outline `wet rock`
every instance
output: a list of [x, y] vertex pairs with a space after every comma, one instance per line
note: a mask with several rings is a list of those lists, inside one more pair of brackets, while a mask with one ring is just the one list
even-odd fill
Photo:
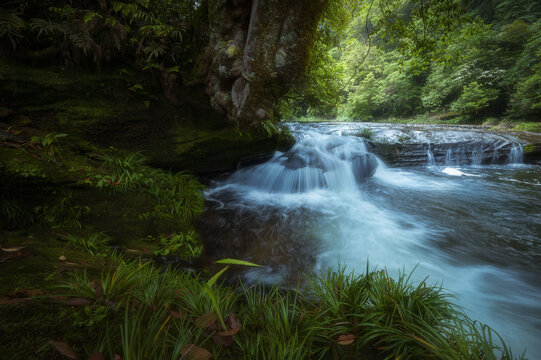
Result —
[[352, 160], [352, 169], [356, 180], [361, 181], [374, 175], [378, 166], [378, 162], [376, 156], [371, 153], [362, 153], [355, 156]]
[[326, 155], [314, 149], [302, 147], [294, 148], [287, 153], [282, 156], [285, 159], [283, 163], [284, 166], [289, 169], [295, 170], [307, 167], [316, 168], [323, 170], [325, 172], [333, 170], [336, 168], [335, 162]]
[[256, 111], [256, 115], [258, 118], [263, 120], [264, 119], [267, 117], [267, 112], [263, 109], [260, 108], [260, 109]]
[[237, 168], [238, 169], [263, 163], [269, 160], [273, 157], [274, 152], [270, 152], [268, 153], [262, 154], [258, 154], [241, 158], [238, 163]]
[[541, 143], [532, 143], [528, 144], [523, 147], [524, 157], [524, 161], [528, 163], [541, 163]]
[[422, 166], [428, 163], [429, 155], [429, 150], [432, 154], [432, 157], [434, 161], [433, 165], [447, 165], [451, 166], [462, 165], [474, 165], [505, 164], [509, 162], [514, 144], [503, 140], [497, 140], [493, 141], [469, 141], [453, 143], [444, 143], [428, 144], [424, 143], [398, 144], [387, 144], [375, 143], [374, 152], [386, 162], [392, 166]]

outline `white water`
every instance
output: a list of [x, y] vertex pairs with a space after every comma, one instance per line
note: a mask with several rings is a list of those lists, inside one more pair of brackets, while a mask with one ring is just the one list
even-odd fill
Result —
[[[299, 142], [288, 154], [278, 153], [266, 163], [253, 167], [242, 169], [207, 191], [208, 201], [220, 205], [214, 207], [215, 216], [223, 216], [227, 228], [209, 229], [208, 237], [216, 241], [221, 256], [242, 258], [266, 265], [264, 270], [252, 269], [243, 275], [249, 280], [259, 280], [271, 283], [295, 283], [300, 276], [299, 272], [320, 271], [340, 265], [363, 272], [367, 259], [372, 267], [385, 267], [395, 273], [403, 269], [407, 271], [417, 266], [414, 275], [418, 281], [428, 276], [455, 295], [457, 303], [465, 308], [472, 318], [485, 322], [499, 331], [519, 354], [526, 346], [531, 359], [541, 358], [541, 270], [541, 195], [538, 190], [541, 179], [540, 167], [520, 165], [523, 156], [519, 145], [513, 145], [507, 157], [509, 165], [481, 166], [475, 151], [467, 153], [461, 147], [449, 148], [445, 167], [435, 166], [429, 147], [427, 155], [428, 168], [389, 168], [379, 158], [374, 176], [365, 178], [373, 164], [362, 139], [341, 134], [356, 132], [351, 127], [322, 125], [294, 125]], [[429, 145], [435, 138], [422, 138]], [[457, 162], [472, 164], [453, 167]], [[446, 136], [438, 132], [436, 138]], [[493, 151], [498, 152], [499, 142]]]

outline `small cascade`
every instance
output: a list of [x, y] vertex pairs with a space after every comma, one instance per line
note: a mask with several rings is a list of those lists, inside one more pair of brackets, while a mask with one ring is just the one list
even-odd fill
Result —
[[414, 144], [408, 145], [402, 145], [400, 153], [400, 164], [407, 165], [422, 165], [424, 161], [428, 166], [440, 165], [441, 166], [453, 166], [472, 165], [477, 166], [499, 164], [519, 164], [523, 163], [523, 153], [522, 146], [517, 143], [498, 141], [492, 143], [488, 142], [480, 141], [479, 142], [461, 143], [432, 143], [421, 145]]
[[524, 155], [522, 146], [521, 146], [517, 144], [513, 144], [509, 153], [508, 162], [508, 164], [519, 164], [523, 163], [523, 159]]
[[378, 165], [378, 160], [376, 156], [368, 151], [363, 139], [333, 134], [331, 135], [312, 132], [298, 138], [296, 144], [286, 153], [277, 152], [270, 160], [263, 164], [257, 166], [257, 171], [247, 168], [241, 170], [232, 175], [232, 181], [250, 186], [263, 191], [278, 193], [303, 193], [318, 189], [329, 189], [339, 191], [349, 191], [357, 189], [357, 184], [374, 175]]
[[445, 159], [445, 165], [455, 165], [454, 163], [453, 152], [452, 148], [448, 148], [446, 152]]
[[428, 144], [427, 155], [427, 165], [429, 166], [433, 166], [435, 165], [435, 161], [433, 152], [431, 150], [431, 146], [432, 145]]
[[472, 151], [471, 164], [474, 165], [481, 165], [482, 163], [483, 156], [482, 155], [484, 152], [483, 146], [481, 146], [481, 147]]

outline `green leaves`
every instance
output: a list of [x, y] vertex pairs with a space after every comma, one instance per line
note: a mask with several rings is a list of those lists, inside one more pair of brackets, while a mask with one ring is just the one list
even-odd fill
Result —
[[14, 50], [16, 48], [18, 43], [23, 37], [23, 31], [26, 25], [23, 19], [18, 16], [15, 12], [0, 9], [0, 40], [7, 38], [11, 44]]
[[222, 259], [215, 262], [216, 263], [221, 264], [238, 265], [256, 267], [262, 267], [264, 266], [260, 265], [246, 261], [234, 259]]

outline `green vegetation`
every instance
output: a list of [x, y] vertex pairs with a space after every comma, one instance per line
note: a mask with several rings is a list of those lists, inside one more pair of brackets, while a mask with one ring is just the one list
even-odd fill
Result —
[[503, 0], [490, 3], [472, 1], [466, 6], [457, 1], [428, 2], [418, 1], [381, 1], [362, 2], [343, 0], [328, 9], [325, 21], [318, 31], [318, 38], [308, 72], [283, 100], [278, 109], [283, 119], [295, 119], [312, 117], [366, 121], [393, 118], [409, 119], [421, 114], [439, 115], [434, 120], [478, 123], [489, 117], [538, 122], [541, 115], [540, 79], [541, 61], [541, 23], [539, 19], [541, 8], [538, 2], [525, 0], [517, 3]]
[[102, 233], [97, 233], [87, 236], [76, 236], [69, 234], [63, 237], [67, 241], [66, 246], [70, 247], [74, 249], [94, 256], [98, 255], [102, 255], [107, 253], [107, 248], [111, 240], [106, 234]]
[[[404, 273], [393, 279], [383, 270], [356, 275], [342, 269], [303, 279], [302, 287], [292, 290], [220, 283], [227, 267], [209, 278], [170, 267], [157, 267], [149, 260], [156, 256], [179, 260], [179, 266], [192, 265], [205, 251], [192, 222], [204, 211], [203, 186], [191, 171], [209, 175], [234, 169], [241, 158], [290, 147], [293, 136], [276, 125], [266, 107], [250, 131], [226, 126], [224, 116], [211, 111], [206, 91], [212, 87], [209, 48], [213, 24], [209, 24], [209, 1], [175, 0], [93, 1], [7, 0], [0, 7], [0, 331], [2, 354], [14, 358], [54, 359], [71, 352], [68, 342], [82, 359], [97, 350], [107, 358], [140, 359], [207, 359], [212, 354], [217, 359], [510, 359], [514, 356], [494, 331], [467, 318], [438, 286], [414, 282]], [[307, 71], [275, 106], [277, 116], [301, 121], [386, 119], [394, 122], [410, 116], [412, 122], [467, 122], [489, 117], [528, 120], [513, 129], [540, 132], [541, 98], [541, 28], [539, 5], [533, 1], [471, 2], [467, 8], [457, 1], [380, 0], [376, 1], [339, 0], [327, 2], [325, 13], [315, 33], [315, 44]], [[224, 84], [232, 88], [236, 76], [250, 82], [250, 74], [227, 62], [245, 50], [233, 44], [219, 61], [227, 65]], [[290, 53], [280, 49], [270, 63], [288, 65]], [[242, 11], [235, 13], [231, 28], [249, 23]], [[217, 99], [229, 104], [229, 93], [219, 89]], [[230, 259], [220, 263], [231, 265], [255, 265]], [[373, 134], [367, 129], [358, 135], [370, 139]]]
[[[128, 260], [116, 255], [110, 268], [103, 271], [100, 279], [92, 279], [86, 272], [80, 275], [75, 274], [63, 288], [69, 298], [89, 300], [84, 311], [78, 314], [95, 320], [98, 313], [102, 319], [93, 328], [101, 332], [101, 340], [97, 346], [109, 359], [120, 353], [125, 359], [163, 359], [193, 352], [195, 358], [208, 359], [212, 353], [216, 358], [233, 359], [337, 359], [392, 358], [415, 359], [435, 358], [444, 359], [512, 359], [513, 355], [494, 331], [484, 325], [472, 322], [451, 302], [441, 288], [429, 285], [425, 281], [415, 285], [405, 273], [395, 279], [391, 278], [386, 271], [367, 271], [362, 275], [346, 272], [344, 268], [318, 276], [309, 276], [302, 291], [283, 291], [276, 288], [266, 289], [260, 286], [247, 287], [241, 284], [239, 288], [222, 285], [215, 287], [211, 297], [206, 291], [222, 272], [205, 283], [200, 277], [168, 268], [160, 271], [148, 263]], [[208, 356], [197, 358], [196, 352]]]
[[[181, 260], [185, 261], [194, 258], [198, 258], [202, 253], [202, 247], [198, 240], [198, 235], [193, 231], [188, 231], [187, 233], [181, 234], [173, 234], [166, 236], [162, 235], [159, 239], [160, 247], [154, 251], [154, 255], [169, 255], [176, 254], [181, 255]], [[150, 242], [155, 240], [151, 237], [149, 237]]]

